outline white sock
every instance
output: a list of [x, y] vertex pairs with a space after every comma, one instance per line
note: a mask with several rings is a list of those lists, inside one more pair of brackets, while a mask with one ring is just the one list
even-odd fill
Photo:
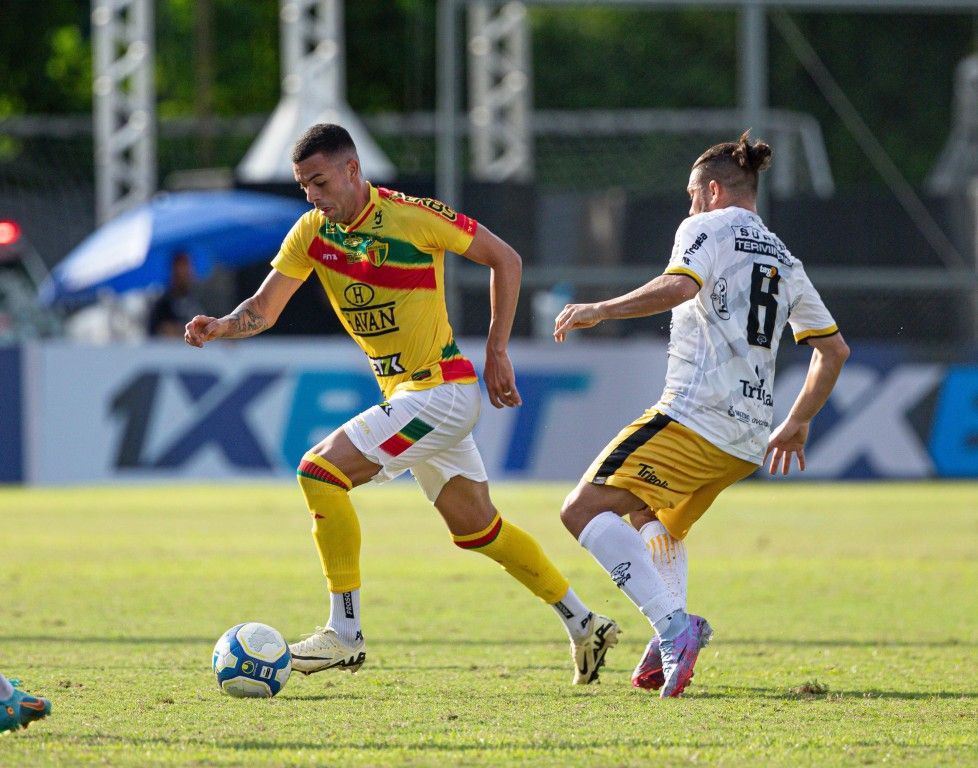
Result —
[[13, 687], [5, 677], [0, 673], [0, 700], [7, 700], [13, 696]]
[[552, 605], [572, 640], [581, 640], [587, 635], [586, 629], [592, 613], [583, 603], [574, 592], [572, 588], [568, 588], [567, 593], [556, 603]]
[[687, 610], [688, 602], [687, 582], [688, 576], [688, 565], [687, 550], [683, 541], [672, 537], [660, 521], [655, 520], [641, 527], [640, 534], [651, 556], [652, 563], [669, 588], [680, 599], [683, 609]]
[[601, 513], [591, 520], [580, 534], [579, 541], [605, 569], [630, 600], [635, 604], [654, 626], [681, 608], [679, 598], [674, 595], [652, 564], [641, 537], [636, 530], [615, 513], [609, 511]]
[[352, 645], [362, 638], [360, 622], [360, 590], [356, 589], [348, 592], [330, 593], [330, 616], [327, 627], [333, 629], [343, 641]]

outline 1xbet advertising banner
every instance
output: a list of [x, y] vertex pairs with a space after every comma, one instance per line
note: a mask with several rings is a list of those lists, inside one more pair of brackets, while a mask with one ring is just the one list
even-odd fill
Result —
[[[213, 344], [200, 351], [178, 343], [156, 342], [137, 346], [83, 347], [61, 343], [35, 344], [4, 352], [0, 425], [4, 482], [66, 484], [134, 481], [289, 478], [304, 451], [358, 412], [379, 401], [379, 392], [367, 360], [345, 339], [310, 341], [254, 339]], [[912, 349], [856, 347], [829, 402], [812, 427], [805, 478], [876, 478], [978, 477], [978, 361], [951, 364], [914, 358]], [[665, 376], [666, 352], [663, 341], [605, 340], [556, 345], [548, 342], [514, 342], [511, 350], [523, 407], [496, 411], [486, 402], [475, 434], [491, 478], [575, 481], [616, 432], [657, 400]], [[786, 414], [806, 375], [809, 350], [785, 349], [775, 387], [776, 423]], [[461, 340], [462, 350], [481, 368], [483, 340]]]

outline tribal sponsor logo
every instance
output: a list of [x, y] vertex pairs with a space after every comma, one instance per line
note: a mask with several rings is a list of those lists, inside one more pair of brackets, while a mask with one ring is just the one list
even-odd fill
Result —
[[644, 463], [640, 463], [638, 472], [637, 474], [640, 479], [651, 485], [664, 488], [668, 488], [669, 486], [668, 482], [658, 477], [655, 472], [655, 468], [652, 466]]
[[[703, 243], [708, 239], [707, 233], [703, 232], [698, 235], [691, 246], [684, 251], [685, 256], [690, 256], [702, 247]], [[688, 263], [685, 258], [683, 262]]]
[[630, 561], [626, 561], [615, 566], [610, 574], [617, 587], [621, 588], [631, 577], [629, 570], [631, 564]]
[[386, 303], [368, 306], [340, 307], [341, 311], [353, 334], [362, 337], [372, 337], [395, 332], [399, 330], [395, 314], [395, 301]]
[[384, 413], [388, 417], [391, 415], [393, 408], [389, 401], [385, 401], [381, 402], [378, 406]]
[[385, 356], [374, 358], [369, 358], [370, 363], [375, 373], [379, 377], [384, 377], [397, 375], [405, 373], [406, 369], [401, 365], [399, 360], [401, 352]]
[[373, 221], [372, 228], [377, 229], [383, 226], [383, 210], [377, 210], [373, 216]]
[[725, 278], [720, 277], [717, 281], [711, 294], [711, 298], [715, 312], [721, 319], [726, 320], [730, 319], [730, 314], [727, 301], [727, 284]]

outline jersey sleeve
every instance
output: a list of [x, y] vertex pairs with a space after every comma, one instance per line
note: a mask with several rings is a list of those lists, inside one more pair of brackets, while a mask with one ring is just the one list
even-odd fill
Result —
[[416, 208], [412, 217], [412, 224], [418, 243], [430, 250], [445, 250], [460, 254], [464, 253], [470, 246], [478, 226], [476, 220], [452, 209], [439, 201], [424, 197]]
[[809, 340], [833, 335], [839, 332], [838, 327], [800, 263], [796, 267], [799, 271], [795, 279], [799, 282], [796, 287], [797, 295], [790, 308], [788, 318], [796, 344], [807, 344]]
[[716, 249], [715, 234], [704, 227], [701, 217], [693, 216], [684, 220], [677, 231], [672, 253], [664, 274], [682, 274], [692, 278], [702, 288], [713, 272]]
[[307, 254], [307, 250], [311, 237], [315, 236], [315, 226], [310, 224], [308, 218], [310, 214], [304, 214], [294, 225], [284, 239], [277, 254], [271, 261], [271, 266], [282, 274], [295, 279], [306, 280], [313, 270], [312, 264]]

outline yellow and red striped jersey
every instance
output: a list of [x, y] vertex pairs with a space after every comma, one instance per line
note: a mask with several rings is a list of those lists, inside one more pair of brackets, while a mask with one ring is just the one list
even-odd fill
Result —
[[446, 382], [472, 383], [478, 380], [473, 365], [458, 349], [448, 320], [444, 286], [444, 251], [466, 252], [475, 234], [478, 222], [431, 198], [417, 198], [370, 184], [370, 201], [348, 227], [329, 220], [315, 208], [300, 217], [284, 240], [271, 266], [289, 277], [304, 280], [315, 270], [343, 327], [367, 355], [385, 398], [397, 390], [421, 390]]

